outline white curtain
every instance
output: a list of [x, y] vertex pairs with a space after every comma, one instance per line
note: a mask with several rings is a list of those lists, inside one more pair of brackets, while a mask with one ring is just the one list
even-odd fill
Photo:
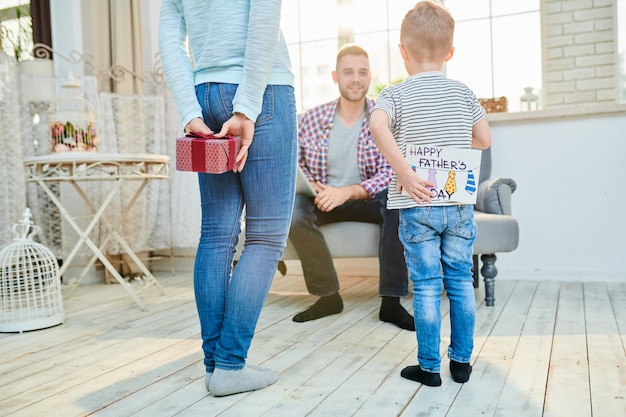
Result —
[[[197, 174], [175, 171], [175, 138], [182, 134], [171, 95], [167, 89], [160, 87], [158, 95], [148, 96], [128, 96], [115, 93], [100, 93], [99, 121], [102, 143], [101, 152], [138, 153], [163, 154], [170, 156], [170, 181], [151, 181], [135, 208], [123, 222], [123, 231], [134, 250], [149, 250], [169, 248], [192, 248], [197, 246], [200, 227], [200, 204], [197, 178]], [[130, 193], [131, 189], [125, 189], [124, 193]], [[114, 248], [110, 248], [111, 253], [116, 253]]]
[[175, 170], [175, 138], [183, 135], [173, 97], [168, 89], [163, 89], [166, 107], [165, 122], [165, 127], [167, 142], [167, 153], [170, 157], [170, 176], [171, 192], [170, 203], [172, 207], [173, 248], [197, 248], [200, 232], [201, 220], [201, 212], [199, 190], [197, 174], [189, 172], [180, 172]]
[[[86, 51], [90, 51], [93, 56], [96, 69], [121, 67], [137, 75], [142, 75], [144, 71], [142, 63], [142, 47], [140, 9], [141, 0], [98, 0], [81, 3], [83, 22], [83, 27], [90, 30], [83, 30], [83, 44]], [[114, 82], [110, 77], [101, 79], [100, 91], [127, 94], [143, 94], [144, 84], [135, 78], [126, 76]]]
[[[98, 122], [100, 139], [99, 152], [108, 153], [128, 153], [167, 154], [167, 140], [164, 127], [165, 106], [163, 96], [130, 96], [113, 93], [101, 93], [100, 97]], [[117, 222], [122, 215], [122, 234], [134, 251], [141, 251], [167, 248], [171, 246], [171, 215], [169, 205], [170, 184], [166, 181], [157, 180], [151, 181], [128, 213], [122, 213], [122, 209], [131, 198], [138, 186], [138, 182], [125, 184], [122, 190], [120, 199], [113, 204], [107, 215], [112, 223]], [[119, 247], [111, 243], [107, 249], [107, 253], [119, 253]], [[101, 187], [112, 186], [103, 183]]]

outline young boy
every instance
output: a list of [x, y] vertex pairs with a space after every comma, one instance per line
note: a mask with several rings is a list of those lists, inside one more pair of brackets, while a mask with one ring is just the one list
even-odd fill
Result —
[[434, 185], [418, 176], [405, 159], [405, 151], [408, 145], [487, 149], [491, 143], [491, 135], [484, 111], [471, 90], [462, 83], [446, 78], [441, 72], [444, 63], [453, 56], [454, 19], [443, 7], [430, 1], [423, 1], [416, 4], [406, 15], [402, 23], [400, 35], [400, 52], [410, 77], [402, 83], [386, 88], [380, 95], [370, 117], [371, 132], [378, 147], [395, 171], [389, 190], [388, 208], [400, 210], [399, 236], [404, 246], [407, 265], [413, 285], [415, 322], [418, 346], [418, 366], [407, 366], [401, 373], [403, 377], [430, 386], [441, 386], [440, 369], [440, 301], [442, 282], [450, 302], [451, 338], [448, 353], [452, 378], [460, 384], [468, 381], [471, 371], [470, 361], [473, 348], [473, 335], [475, 319], [475, 301], [471, 269], [473, 248], [476, 232], [473, 205], [444, 202], [432, 202], [430, 188]]

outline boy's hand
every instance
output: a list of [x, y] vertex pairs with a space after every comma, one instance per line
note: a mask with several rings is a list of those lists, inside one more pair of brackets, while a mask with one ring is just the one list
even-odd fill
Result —
[[403, 190], [420, 205], [426, 202], [430, 203], [432, 200], [432, 189], [435, 185], [423, 179], [416, 173], [412, 169], [408, 168], [401, 173], [399, 171], [396, 186], [397, 192], [402, 192]]

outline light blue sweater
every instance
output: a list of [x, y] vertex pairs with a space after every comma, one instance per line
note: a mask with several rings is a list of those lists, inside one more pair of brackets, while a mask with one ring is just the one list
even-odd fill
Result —
[[159, 47], [166, 79], [176, 102], [180, 121], [183, 128], [194, 118], [203, 116], [196, 97], [195, 86], [207, 82], [233, 83], [239, 85], [233, 102], [234, 112], [242, 113], [255, 122], [261, 111], [263, 95], [267, 84], [294, 86], [287, 46], [280, 30], [281, 0], [163, 0], [161, 5], [159, 33]]

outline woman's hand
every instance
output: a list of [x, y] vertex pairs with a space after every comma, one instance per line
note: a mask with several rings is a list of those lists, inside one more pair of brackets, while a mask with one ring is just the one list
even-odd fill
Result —
[[189, 122], [185, 128], [185, 133], [198, 133], [202, 134], [207, 135], [213, 134], [213, 132], [204, 122], [201, 118], [194, 118]]
[[253, 140], [254, 131], [255, 127], [255, 123], [243, 114], [241, 113], [235, 113], [230, 119], [223, 124], [220, 132], [215, 135], [218, 138], [226, 136], [228, 134], [235, 136], [239, 136], [241, 139], [241, 148], [235, 160], [237, 163], [237, 168], [233, 170], [240, 173], [243, 169], [248, 155], [248, 150]]

